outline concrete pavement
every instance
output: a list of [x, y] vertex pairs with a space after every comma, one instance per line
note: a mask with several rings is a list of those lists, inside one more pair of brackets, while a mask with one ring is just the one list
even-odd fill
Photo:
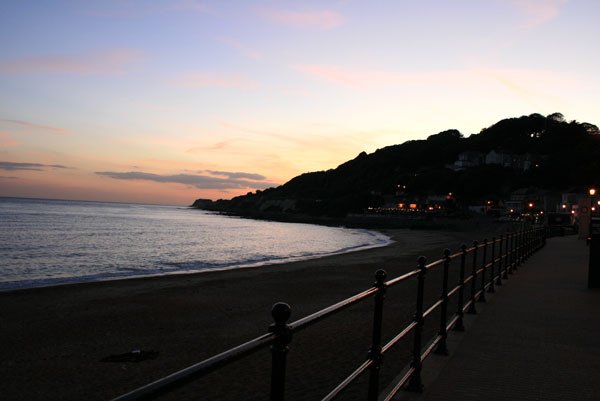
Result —
[[547, 246], [533, 256], [483, 304], [477, 304], [479, 313], [467, 319], [467, 330], [463, 333], [452, 332], [449, 337], [450, 356], [433, 355], [425, 361], [423, 375], [425, 391], [421, 394], [401, 392], [394, 400], [447, 401], [561, 400], [600, 400], [600, 290], [587, 289], [587, 279], [589, 250], [584, 241], [569, 236], [548, 239]]

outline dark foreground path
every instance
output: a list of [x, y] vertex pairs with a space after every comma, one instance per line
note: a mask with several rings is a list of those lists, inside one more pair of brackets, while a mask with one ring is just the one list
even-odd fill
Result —
[[433, 356], [424, 365], [425, 392], [420, 395], [404, 392], [398, 395], [397, 400], [457, 401], [480, 400], [496, 401], [533, 400], [600, 400], [600, 290], [587, 289], [588, 249], [584, 242], [571, 235], [570, 237], [549, 238], [546, 248], [534, 255], [484, 304], [477, 304], [481, 313], [469, 319], [466, 333], [451, 333], [451, 353], [449, 357]]

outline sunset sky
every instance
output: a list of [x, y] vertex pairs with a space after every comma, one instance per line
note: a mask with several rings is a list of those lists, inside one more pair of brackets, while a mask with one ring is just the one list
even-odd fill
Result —
[[361, 153], [454, 128], [469, 136], [504, 117], [561, 112], [568, 119], [600, 125], [600, 0], [313, 1], [77, 0], [5, 0], [0, 3], [0, 196], [118, 201], [186, 205], [198, 198], [226, 198], [283, 183], [302, 172], [331, 169]]

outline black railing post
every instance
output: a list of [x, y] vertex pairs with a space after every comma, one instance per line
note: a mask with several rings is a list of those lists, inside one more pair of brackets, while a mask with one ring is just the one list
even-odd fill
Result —
[[527, 229], [525, 232], [524, 240], [524, 244], [523, 261], [524, 262], [529, 258], [530, 244], [530, 237], [531, 229]]
[[545, 226], [543, 229], [542, 236], [541, 248], [542, 246], [543, 248], [546, 244], [548, 232], [548, 230]]
[[501, 282], [502, 276], [502, 242], [503, 238], [501, 233], [499, 240], [498, 247], [497, 259], [496, 257], [497, 263], [497, 268], [498, 274], [495, 282], [496, 286], [502, 286], [502, 280]]
[[375, 296], [374, 315], [373, 323], [372, 342], [368, 357], [374, 362], [371, 366], [368, 394], [368, 401], [377, 401], [379, 393], [379, 379], [382, 360], [381, 347], [383, 313], [383, 305], [385, 297], [386, 287], [385, 280], [387, 276], [386, 272], [380, 268], [375, 274], [375, 286], [378, 290]]
[[461, 247], [461, 258], [459, 274], [459, 288], [457, 304], [457, 314], [458, 318], [454, 327], [454, 331], [464, 331], [464, 324], [463, 320], [464, 314], [464, 290], [465, 270], [467, 251], [467, 247], [464, 243]]
[[535, 230], [533, 227], [530, 231], [528, 236], [529, 238], [528, 252], [527, 259], [529, 259], [533, 253], [534, 249], [534, 238]]
[[491, 248], [491, 252], [490, 271], [490, 281], [488, 291], [490, 293], [495, 293], [494, 283], [495, 281], [494, 273], [495, 271], [495, 248], [496, 238], [492, 236]]
[[488, 241], [486, 237], [484, 240], [483, 254], [482, 263], [482, 271], [481, 280], [480, 295], [478, 299], [478, 302], [486, 302], [485, 294], [486, 276], [485, 278], [486, 269], [486, 265], [487, 251]]
[[288, 345], [292, 337], [292, 332], [290, 326], [286, 323], [291, 314], [291, 309], [289, 305], [285, 303], [279, 302], [272, 306], [272, 315], [274, 319], [274, 323], [269, 326], [269, 331], [274, 333], [276, 337], [271, 347], [272, 359], [271, 388], [270, 401], [283, 401], [285, 392], [286, 357], [289, 349]]
[[508, 273], [511, 274], [513, 273], [512, 259], [513, 253], [513, 247], [514, 233], [510, 232], [512, 233], [507, 234], [509, 241], [507, 245], [508, 245], [507, 254], [507, 259]]
[[478, 241], [473, 241], [473, 248], [474, 246], [473, 253], [471, 279], [471, 286], [470, 303], [469, 308], [467, 312], [471, 314], [477, 314], [475, 303], [476, 299], [475, 300], [477, 290], [476, 289], [477, 267]]
[[[508, 233], [506, 236], [502, 235], [500, 237], [500, 248], [501, 246], [500, 255], [500, 262], [502, 268], [502, 265], [504, 269], [502, 278], [505, 280], [509, 279], [508, 278], [508, 262], [507, 258], [508, 250]], [[504, 244], [504, 248], [502, 250], [502, 248], [503, 243]]]
[[521, 266], [521, 265], [523, 261], [523, 255], [524, 235], [524, 230], [521, 230], [518, 235], [518, 243], [516, 255], [517, 255], [517, 266]]
[[418, 260], [418, 265], [419, 269], [417, 293], [416, 308], [414, 319], [416, 326], [414, 330], [414, 337], [411, 367], [414, 369], [413, 373], [406, 389], [409, 391], [423, 392], [423, 386], [421, 376], [422, 364], [421, 359], [422, 335], [424, 323], [423, 312], [424, 285], [426, 272], [425, 262], [426, 264], [426, 258], [422, 255]]
[[444, 253], [442, 293], [440, 299], [442, 300], [440, 318], [440, 323], [439, 334], [441, 338], [434, 353], [442, 355], [448, 355], [447, 342], [447, 319], [448, 297], [448, 281], [450, 258], [450, 250], [445, 248]]
[[521, 233], [522, 232], [518, 231], [515, 234], [515, 242], [513, 250], [513, 270], [515, 271], [519, 270], [519, 247], [521, 243]]

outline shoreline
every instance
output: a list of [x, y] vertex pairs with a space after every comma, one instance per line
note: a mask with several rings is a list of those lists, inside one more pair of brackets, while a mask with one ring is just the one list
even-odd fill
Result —
[[[222, 272], [225, 271], [243, 269], [254, 269], [291, 263], [313, 260], [383, 247], [391, 245], [394, 241], [387, 235], [377, 230], [362, 228], [346, 228], [350, 230], [359, 230], [367, 233], [373, 237], [376, 237], [377, 242], [369, 244], [363, 244], [349, 248], [343, 248], [335, 251], [318, 254], [319, 253], [301, 256], [290, 256], [284, 258], [253, 262], [246, 263], [242, 262], [221, 267], [190, 270], [172, 271], [164, 273], [153, 273], [128, 275], [124, 272], [122, 276], [94, 277], [86, 276], [63, 278], [54, 278], [46, 279], [17, 281], [0, 283], [0, 294], [15, 291], [25, 291], [40, 288], [49, 288], [101, 282], [116, 282], [124, 280], [165, 277], [170, 276], [180, 276]], [[18, 283], [27, 283], [19, 287]], [[10, 286], [11, 283], [15, 283], [15, 286]], [[310, 224], [308, 223], [296, 223], [299, 224]]]
[[[321, 258], [248, 269], [97, 282], [17, 290], [0, 293], [3, 306], [0, 317], [3, 327], [0, 337], [0, 350], [4, 357], [0, 364], [0, 371], [6, 384], [3, 394], [6, 400], [30, 399], [106, 400], [265, 333], [272, 321], [270, 310], [274, 302], [283, 301], [291, 304], [293, 321], [371, 287], [376, 269], [383, 268], [391, 279], [415, 267], [417, 257], [422, 254], [433, 260], [439, 258], [446, 247], [454, 248], [500, 230], [502, 226], [488, 226], [462, 231], [382, 230], [396, 242], [387, 246]], [[363, 358], [370, 334], [362, 325], [371, 315], [371, 303], [365, 303], [358, 312], [353, 309], [295, 337], [290, 357], [290, 379], [290, 400], [301, 399], [305, 391], [304, 382], [320, 382], [321, 374], [332, 380], [346, 371], [351, 360]], [[199, 388], [204, 399], [217, 399], [226, 391], [245, 396], [251, 387], [254, 395], [243, 399], [264, 399], [261, 379], [242, 363], [236, 365], [191, 386]], [[128, 352], [134, 349], [158, 351], [158, 358], [137, 363], [108, 363], [99, 361], [107, 356]], [[389, 296], [386, 302], [409, 321], [414, 313], [414, 300], [409, 290], [399, 298]], [[198, 395], [188, 390], [165, 399], [197, 399]], [[246, 362], [254, 366], [261, 366], [265, 352]], [[328, 382], [314, 387], [315, 394], [320, 394], [330, 386]], [[334, 373], [325, 368], [331, 364], [340, 365]], [[241, 379], [239, 385], [229, 380], [230, 374]], [[354, 316], [364, 309], [366, 316]], [[345, 333], [341, 342], [339, 333]], [[319, 362], [321, 356], [328, 362]]]

